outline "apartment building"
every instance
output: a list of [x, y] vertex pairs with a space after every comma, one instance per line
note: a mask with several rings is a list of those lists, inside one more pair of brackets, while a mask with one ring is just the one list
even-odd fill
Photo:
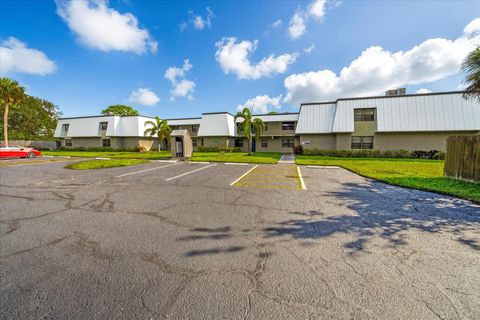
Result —
[[[406, 94], [402, 91], [397, 91], [397, 95], [390, 92], [388, 96], [383, 96], [352, 98], [343, 98], [330, 102], [306, 103], [301, 105], [298, 113], [264, 114], [253, 116], [263, 120], [266, 128], [259, 138], [255, 140], [253, 147], [254, 151], [271, 152], [291, 152], [294, 145], [302, 145], [306, 148], [331, 149], [369, 149], [392, 150], [398, 149], [415, 150], [444, 150], [447, 136], [480, 134], [480, 103], [464, 99], [460, 91], [425, 94]], [[63, 118], [59, 120], [55, 134], [63, 146], [131, 148], [140, 145], [150, 148], [157, 146], [154, 138], [144, 136], [145, 122], [153, 118], [142, 116], [95, 116], [89, 117]], [[227, 112], [203, 113], [201, 117], [191, 118], [167, 119], [172, 129], [187, 129], [191, 135], [194, 146], [238, 147], [246, 151], [249, 143], [237, 126], [243, 119], [235, 120], [233, 115]]]

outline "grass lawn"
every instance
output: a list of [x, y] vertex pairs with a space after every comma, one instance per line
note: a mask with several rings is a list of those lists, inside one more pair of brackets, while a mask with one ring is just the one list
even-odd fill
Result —
[[148, 163], [148, 160], [138, 159], [115, 159], [111, 160], [89, 160], [72, 163], [65, 166], [65, 168], [79, 170], [100, 169], [104, 168], [119, 167], [135, 165], [139, 164]]
[[170, 151], [163, 151], [159, 152], [155, 151], [141, 152], [126, 152], [104, 151], [99, 152], [95, 151], [43, 151], [42, 154], [52, 156], [60, 156], [83, 157], [102, 157], [114, 159], [144, 159], [149, 160], [170, 159], [171, 155]]
[[274, 164], [280, 159], [281, 155], [280, 153], [270, 153], [256, 152], [252, 155], [248, 155], [248, 153], [238, 152], [227, 153], [211, 152], [194, 152], [191, 161], [221, 162], [249, 163]]
[[449, 178], [443, 177], [443, 170], [444, 162], [440, 160], [395, 159], [363, 158], [343, 158], [312, 156], [297, 156], [296, 163], [304, 165], [334, 165], [339, 166], [363, 176], [400, 186], [441, 193], [450, 195], [474, 201], [480, 204], [480, 183], [468, 182], [461, 181]]

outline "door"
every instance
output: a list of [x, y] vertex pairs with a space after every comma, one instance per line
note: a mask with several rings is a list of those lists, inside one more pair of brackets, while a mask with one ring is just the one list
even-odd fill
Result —
[[252, 152], [256, 152], [256, 139], [253, 139], [252, 142]]
[[176, 157], [183, 157], [183, 143], [181, 139], [177, 137], [175, 142], [176, 144]]

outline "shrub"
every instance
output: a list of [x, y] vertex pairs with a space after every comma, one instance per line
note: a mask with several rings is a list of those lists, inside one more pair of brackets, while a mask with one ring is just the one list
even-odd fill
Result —
[[237, 147], [224, 147], [206, 146], [197, 146], [196, 149], [199, 152], [221, 152], [228, 153], [237, 152], [241, 152], [241, 149]]
[[407, 158], [430, 159], [444, 159], [445, 154], [436, 150], [426, 151], [416, 151], [410, 152], [407, 150], [351, 150], [333, 150], [311, 149], [303, 149], [303, 155], [327, 156], [336, 157], [343, 157], [366, 158]]
[[82, 151], [101, 152], [135, 152], [137, 148], [122, 148], [102, 147], [59, 147], [61, 148], [57, 148], [57, 150], [64, 151]]
[[298, 145], [293, 147], [293, 152], [295, 155], [299, 155], [303, 154], [303, 147], [302, 145]]

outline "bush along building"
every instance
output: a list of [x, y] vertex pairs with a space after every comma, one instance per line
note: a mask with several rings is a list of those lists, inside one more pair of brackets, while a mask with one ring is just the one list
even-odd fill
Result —
[[[294, 146], [301, 145], [305, 149], [340, 150], [363, 149], [390, 150], [445, 150], [446, 138], [451, 136], [480, 134], [480, 103], [472, 100], [465, 100], [461, 91], [424, 94], [404, 94], [404, 90], [387, 91], [387, 96], [381, 96], [354, 98], [343, 98], [330, 102], [306, 103], [300, 105], [299, 113], [261, 114], [253, 116], [263, 120], [266, 127], [261, 136], [254, 140], [253, 151], [291, 153]], [[58, 121], [55, 136], [63, 147], [89, 147], [134, 148], [141, 146], [147, 149], [156, 148], [155, 137], [144, 137], [145, 123], [153, 118], [142, 116], [116, 116], [109, 115], [68, 118], [63, 118]], [[225, 148], [237, 148], [243, 151], [248, 150], [248, 141], [237, 128], [242, 119], [235, 120], [233, 115], [227, 112], [204, 113], [196, 118], [167, 119], [173, 130], [184, 129], [189, 131], [195, 149], [214, 150]]]

